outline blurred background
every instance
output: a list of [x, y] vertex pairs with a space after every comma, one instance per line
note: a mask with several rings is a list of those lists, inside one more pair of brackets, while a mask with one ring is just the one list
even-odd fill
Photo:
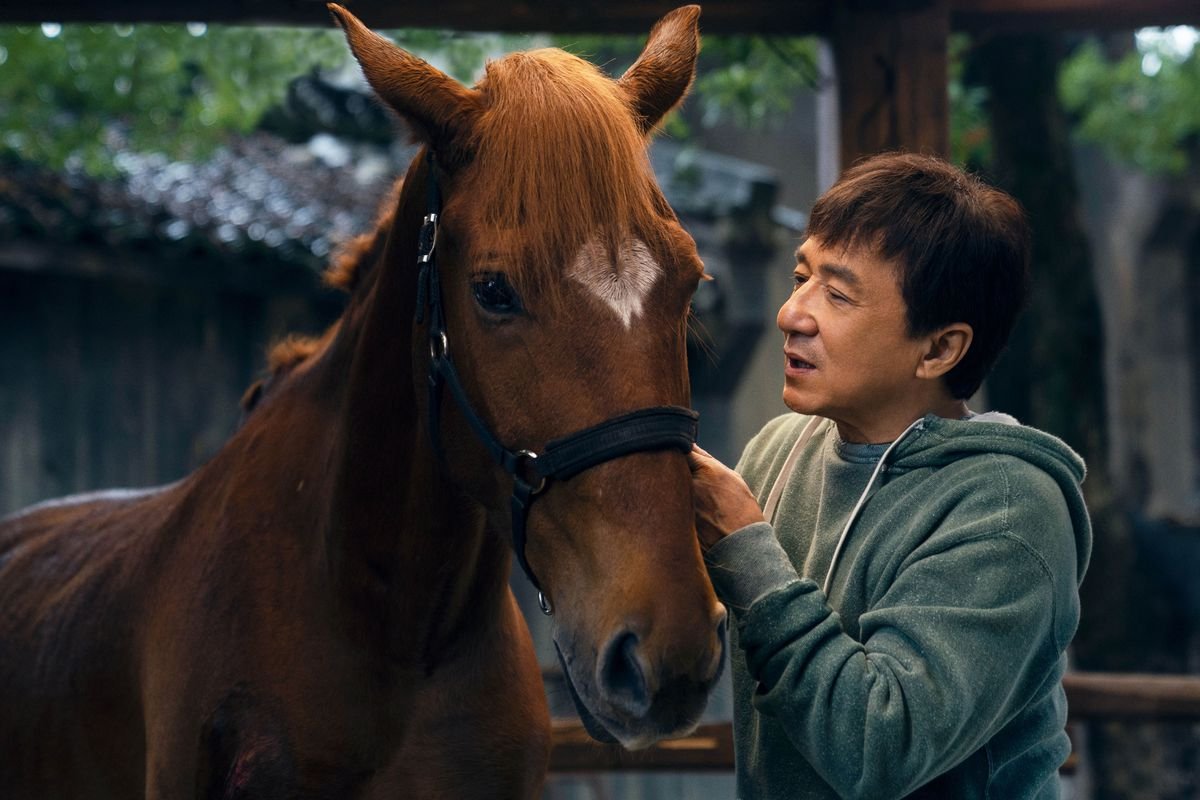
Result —
[[[788, 293], [793, 256], [811, 202], [857, 157], [898, 146], [944, 154], [1014, 194], [1028, 209], [1035, 231], [1035, 290], [1009, 350], [972, 407], [1001, 409], [1067, 440], [1089, 463], [1086, 491], [1097, 536], [1072, 663], [1079, 672], [1170, 675], [1169, 691], [1138, 702], [1117, 691], [1098, 704], [1072, 695], [1074, 755], [1064, 772], [1068, 795], [1077, 798], [1200, 798], [1200, 689], [1200, 567], [1200, 100], [1199, 7], [1185, 1], [1048, 3], [1038, 12], [1018, 2], [748, 2], [702, 15], [704, 49], [694, 93], [652, 147], [654, 170], [716, 280], [696, 293], [689, 356], [702, 445], [729, 463], [765, 421], [783, 412], [775, 311]], [[415, 152], [402, 128], [373, 101], [338, 32], [324, 25], [323, 10], [280, 11], [267, 2], [248, 20], [233, 6], [160, 8], [137, 2], [91, 5], [57, 1], [0, 12], [0, 516], [47, 497], [112, 486], [146, 486], [175, 480], [210, 457], [237, 425], [241, 392], [264, 371], [267, 345], [290, 331], [318, 332], [339, 314], [344, 298], [323, 288], [316, 276], [340, 243], [369, 229], [380, 201]], [[542, 2], [484, 12], [358, 4], [356, 14], [459, 79], [472, 84], [487, 59], [527, 47], [563, 46], [619, 74], [636, 56], [659, 9]], [[652, 756], [564, 755], [547, 787], [547, 798], [727, 798], [734, 794], [722, 724], [731, 714], [727, 688], [715, 696], [695, 761], [657, 769]], [[570, 715], [535, 599], [519, 577], [513, 583], [533, 625], [555, 712]]]

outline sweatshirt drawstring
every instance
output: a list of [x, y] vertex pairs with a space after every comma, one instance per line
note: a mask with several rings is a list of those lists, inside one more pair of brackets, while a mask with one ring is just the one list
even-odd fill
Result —
[[839, 558], [852, 526], [864, 505], [874, 484], [881, 473], [894, 449], [914, 430], [922, 430], [924, 426], [924, 417], [912, 423], [889, 445], [880, 458], [866, 486], [850, 514], [837, 542], [822, 588], [823, 594], [828, 597], [833, 575]]

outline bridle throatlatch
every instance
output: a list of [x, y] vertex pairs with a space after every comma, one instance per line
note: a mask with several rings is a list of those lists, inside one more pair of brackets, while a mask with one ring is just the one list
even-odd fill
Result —
[[416, 323], [425, 323], [428, 309], [428, 334], [430, 345], [429, 396], [429, 430], [433, 449], [441, 458], [440, 409], [443, 387], [448, 388], [460, 411], [487, 451], [514, 482], [511, 498], [512, 544], [517, 560], [531, 584], [538, 590], [539, 604], [544, 614], [552, 614], [551, 604], [525, 557], [527, 519], [533, 500], [544, 491], [549, 480], [566, 480], [589, 468], [632, 453], [659, 450], [689, 451], [696, 439], [698, 413], [682, 406], [648, 407], [624, 414], [548, 442], [541, 453], [526, 449], [512, 450], [501, 443], [474, 409], [462, 385], [451, 358], [436, 254], [441, 198], [433, 152], [427, 152], [427, 211], [419, 236]]

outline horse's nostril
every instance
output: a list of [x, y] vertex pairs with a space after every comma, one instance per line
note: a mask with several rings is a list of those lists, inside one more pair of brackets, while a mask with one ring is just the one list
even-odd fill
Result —
[[599, 670], [599, 683], [611, 703], [633, 716], [643, 716], [651, 706], [644, 669], [639, 654], [639, 638], [634, 632], [625, 631], [613, 637], [604, 651]]

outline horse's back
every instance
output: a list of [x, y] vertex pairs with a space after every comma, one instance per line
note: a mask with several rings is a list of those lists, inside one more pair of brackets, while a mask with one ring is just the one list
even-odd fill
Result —
[[7, 752], [0, 762], [0, 784], [17, 790], [15, 796], [69, 796], [75, 779], [67, 767], [89, 766], [96, 790], [107, 783], [112, 795], [126, 794], [142, 781], [139, 767], [129, 762], [129, 750], [143, 746], [135, 664], [135, 625], [146, 562], [162, 489], [94, 493], [47, 501], [0, 520], [0, 708], [0, 738]]
[[125, 586], [132, 585], [130, 572], [138, 568], [136, 550], [147, 547], [151, 523], [151, 504], [167, 487], [144, 490], [119, 490], [86, 494], [47, 501], [0, 519], [0, 634], [5, 642], [23, 636], [49, 641], [74, 612], [86, 612], [86, 616], [104, 618], [104, 606], [114, 602]]

